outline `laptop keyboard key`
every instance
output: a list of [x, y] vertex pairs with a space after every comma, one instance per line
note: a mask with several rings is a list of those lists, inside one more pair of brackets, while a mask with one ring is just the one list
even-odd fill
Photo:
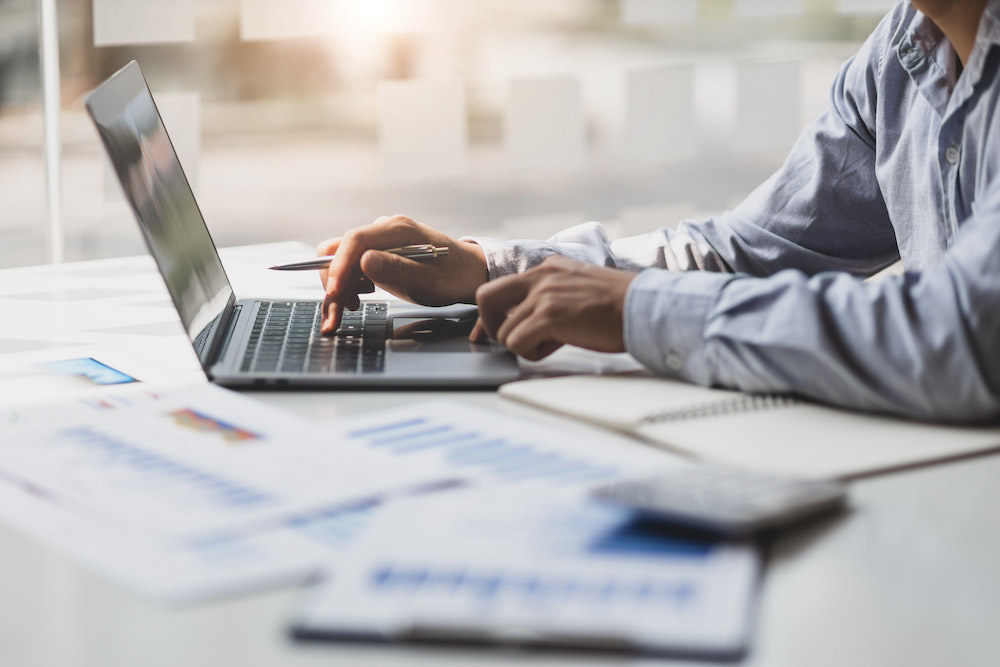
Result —
[[367, 303], [361, 310], [344, 312], [341, 327], [331, 336], [325, 336], [320, 333], [321, 321], [321, 302], [265, 302], [259, 307], [241, 364], [241, 371], [268, 373], [337, 373], [380, 372], [384, 367], [384, 353], [388, 319], [386, 303]]

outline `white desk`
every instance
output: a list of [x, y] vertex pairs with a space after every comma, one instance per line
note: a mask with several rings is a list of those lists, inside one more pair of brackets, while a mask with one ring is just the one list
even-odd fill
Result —
[[[754, 643], [746, 665], [791, 666], [1000, 665], [1000, 456], [988, 456], [856, 482], [852, 487], [853, 512], [771, 543]], [[114, 667], [181, 665], [188, 667], [303, 665], [681, 664], [669, 661], [548, 654], [293, 643], [284, 635], [285, 624], [299, 592], [283, 590], [180, 610], [160, 609], [96, 577], [68, 557], [0, 523], [0, 664], [5, 666]], [[0, 271], [0, 306], [6, 310], [0, 329], [0, 360], [11, 354], [23, 358], [57, 348], [156, 346], [188, 364], [178, 371], [198, 374], [165, 294], [148, 258], [128, 259]], [[427, 398], [428, 394], [411, 392], [254, 393], [256, 398], [307, 416], [328, 419]], [[267, 293], [249, 288], [265, 286], [260, 266], [276, 254], [299, 255], [303, 247], [282, 245], [240, 249], [225, 254], [239, 293], [254, 296], [312, 296], [310, 275], [267, 275]], [[561, 419], [503, 401], [490, 392], [452, 392], [433, 394], [537, 419], [566, 424]], [[625, 447], [637, 445], [609, 433]], [[27, 321], [10, 317], [11, 311], [25, 314]]]

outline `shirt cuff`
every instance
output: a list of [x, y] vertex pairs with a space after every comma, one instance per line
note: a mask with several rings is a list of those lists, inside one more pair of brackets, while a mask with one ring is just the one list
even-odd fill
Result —
[[647, 367], [664, 376], [691, 381], [707, 386], [711, 384], [713, 375], [708, 359], [705, 333], [708, 316], [723, 287], [735, 277], [731, 275], [703, 271], [677, 272], [658, 269], [649, 269], [639, 274], [630, 285], [625, 300], [624, 331], [625, 344], [628, 352]]
[[475, 243], [483, 249], [487, 265], [489, 280], [493, 280], [502, 276], [516, 273], [516, 268], [513, 264], [510, 243], [495, 239], [483, 237], [464, 237], [459, 240]]
[[547, 257], [555, 253], [554, 247], [551, 243], [543, 241], [506, 241], [483, 237], [464, 237], [459, 240], [475, 243], [483, 249], [487, 264], [489, 281], [503, 276], [520, 273], [539, 264]]

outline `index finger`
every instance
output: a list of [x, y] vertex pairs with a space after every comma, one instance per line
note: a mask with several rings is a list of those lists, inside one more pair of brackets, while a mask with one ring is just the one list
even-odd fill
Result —
[[483, 328], [492, 338], [496, 339], [497, 332], [511, 310], [526, 298], [534, 282], [533, 276], [529, 273], [508, 276], [491, 281], [480, 286], [476, 293], [476, 299], [479, 310], [479, 320]]
[[[341, 238], [340, 237], [324, 241], [317, 245], [317, 256], [333, 255], [335, 253], [341, 242]], [[329, 277], [328, 267], [325, 267], [319, 270], [319, 274], [324, 291]]]

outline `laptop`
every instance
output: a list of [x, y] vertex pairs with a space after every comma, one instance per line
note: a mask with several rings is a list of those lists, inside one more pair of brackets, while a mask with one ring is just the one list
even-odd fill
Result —
[[203, 369], [211, 381], [231, 387], [495, 387], [519, 376], [516, 357], [495, 343], [477, 344], [468, 341], [476, 309], [421, 309], [384, 302], [365, 302], [357, 312], [345, 311], [344, 322], [333, 336], [320, 335], [321, 300], [285, 300], [237, 299], [138, 64], [134, 60], [85, 97], [85, 103]]

